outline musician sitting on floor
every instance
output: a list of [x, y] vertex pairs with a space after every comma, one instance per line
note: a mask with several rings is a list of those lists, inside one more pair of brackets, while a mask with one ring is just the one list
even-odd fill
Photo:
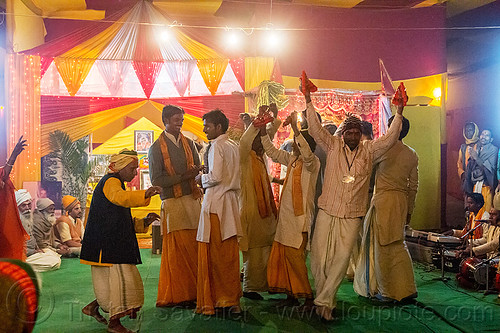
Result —
[[[468, 213], [467, 221], [465, 227], [461, 230], [453, 229], [445, 232], [444, 235], [459, 237], [465, 236], [470, 230], [474, 229], [472, 237], [473, 241], [479, 239], [483, 237], [483, 227], [480, 225], [481, 221], [479, 220], [485, 220], [489, 219], [489, 213], [485, 211], [484, 204], [484, 199], [481, 193], [467, 193], [466, 196], [466, 203], [465, 208]], [[471, 238], [469, 234], [467, 238]]]
[[[500, 211], [494, 208], [491, 208], [489, 214], [489, 222], [483, 225], [483, 238], [473, 240], [472, 245], [472, 252], [474, 256], [478, 257], [486, 255], [486, 259], [490, 259], [495, 257], [499, 255], [499, 248], [500, 226]], [[470, 250], [471, 245], [467, 245], [469, 246], [464, 250], [459, 252], [459, 256], [469, 256]]]

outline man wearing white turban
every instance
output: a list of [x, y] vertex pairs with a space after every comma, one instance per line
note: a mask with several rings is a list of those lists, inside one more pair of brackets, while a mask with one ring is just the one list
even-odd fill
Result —
[[56, 221], [55, 214], [55, 204], [50, 198], [41, 198], [37, 200], [35, 212], [33, 214], [33, 235], [39, 248], [44, 251], [52, 251], [65, 256], [71, 256], [71, 251], [67, 246], [56, 241], [53, 227]]
[[141, 264], [141, 258], [135, 232], [147, 232], [150, 224], [160, 216], [152, 212], [142, 219], [132, 218], [130, 207], [149, 206], [151, 196], [161, 193], [161, 187], [154, 186], [146, 190], [134, 191], [126, 191], [124, 182], [130, 182], [137, 174], [138, 163], [137, 152], [125, 149], [111, 157], [109, 168], [109, 173], [102, 178], [94, 190], [83, 240], [80, 258], [81, 263], [91, 265], [92, 280], [96, 299], [82, 309], [83, 313], [93, 317], [100, 323], [107, 324], [106, 320], [99, 312], [99, 307], [109, 314], [108, 332], [132, 332], [121, 324], [120, 319], [125, 316], [136, 318], [137, 314], [144, 302], [144, 289], [140, 275], [136, 265]]
[[61, 262], [60, 255], [50, 249], [44, 250], [40, 249], [34, 236], [33, 229], [33, 217], [31, 208], [32, 204], [32, 198], [29, 192], [23, 188], [15, 192], [16, 201], [22, 224], [29, 237], [26, 243], [26, 256], [27, 254], [26, 262], [32, 266], [33, 270], [40, 272], [59, 269]]

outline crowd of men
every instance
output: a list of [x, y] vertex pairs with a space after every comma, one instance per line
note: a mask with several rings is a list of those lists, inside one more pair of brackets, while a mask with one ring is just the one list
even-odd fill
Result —
[[[314, 309], [323, 320], [333, 320], [335, 316], [336, 293], [349, 268], [354, 274], [354, 290], [360, 295], [390, 302], [403, 301], [417, 296], [411, 260], [404, 242], [404, 227], [410, 220], [418, 185], [418, 159], [416, 153], [402, 142], [409, 130], [409, 121], [401, 115], [404, 109], [402, 97], [386, 134], [375, 139], [359, 117], [349, 114], [336, 131], [323, 125], [311, 101], [309, 84], [300, 87], [307, 104], [300, 127], [297, 111], [286, 118], [293, 131], [290, 151], [276, 149], [271, 141], [281, 123], [276, 105], [262, 106], [256, 119], [246, 118], [246, 129], [238, 144], [228, 137], [229, 120], [220, 109], [213, 110], [203, 115], [204, 131], [209, 141], [202, 165], [195, 144], [181, 133], [185, 110], [177, 106], [166, 105], [162, 113], [165, 130], [149, 149], [149, 162], [152, 187], [142, 191], [127, 191], [124, 185], [137, 175], [137, 152], [125, 149], [112, 156], [108, 174], [102, 178], [94, 191], [84, 233], [82, 228], [80, 203], [74, 198], [64, 197], [63, 203], [66, 213], [55, 221], [53, 202], [45, 198], [37, 200], [35, 213], [32, 218], [28, 191], [18, 190], [15, 197], [26, 233], [37, 241], [30, 248], [44, 257], [44, 266], [53, 257], [50, 270], [60, 265], [60, 255], [79, 255], [81, 263], [91, 265], [95, 299], [83, 309], [84, 313], [107, 325], [110, 332], [129, 332], [119, 320], [126, 315], [135, 318], [144, 301], [143, 283], [136, 267], [141, 261], [135, 232], [145, 232], [154, 219], [161, 219], [163, 242], [160, 275], [156, 305], [194, 307], [197, 314], [213, 315], [219, 311], [240, 312], [240, 297], [262, 300], [262, 292], [285, 293], [287, 297], [280, 306], [300, 305], [303, 310]], [[283, 184], [278, 206], [275, 201], [266, 157], [287, 167], [285, 178], [277, 181]], [[151, 197], [159, 194], [162, 200], [161, 216], [151, 213], [143, 219], [132, 218], [130, 207], [148, 206]], [[310, 255], [315, 294], [309, 282], [306, 261], [307, 249]], [[243, 275], [241, 284], [239, 250], [243, 253]], [[109, 312], [109, 322], [100, 314], [100, 309]], [[24, 218], [31, 219], [32, 228], [26, 224]]]
[[499, 148], [493, 144], [492, 132], [488, 129], [479, 130], [477, 124], [468, 121], [463, 128], [463, 134], [465, 141], [460, 148], [457, 163], [458, 174], [460, 178], [465, 200], [466, 220], [464, 228], [460, 230], [452, 229], [444, 234], [466, 238], [465, 248], [458, 252], [458, 257], [477, 257], [481, 259], [497, 260], [500, 255], [499, 247], [500, 227], [499, 223], [500, 195], [500, 155]]

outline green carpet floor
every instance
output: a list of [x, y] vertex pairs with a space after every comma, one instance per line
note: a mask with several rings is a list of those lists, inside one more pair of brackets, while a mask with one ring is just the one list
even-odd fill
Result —
[[[139, 320], [122, 319], [123, 324], [132, 329], [144, 332], [325, 332], [492, 332], [500, 332], [500, 302], [495, 295], [485, 296], [481, 293], [457, 287], [453, 274], [447, 273], [452, 279], [446, 283], [432, 279], [440, 277], [440, 272], [421, 265], [415, 265], [415, 275], [419, 295], [417, 303], [403, 306], [390, 306], [377, 304], [357, 296], [353, 290], [352, 283], [344, 281], [339, 290], [337, 314], [340, 318], [330, 323], [323, 323], [313, 313], [300, 314], [295, 310], [279, 310], [275, 307], [276, 299], [284, 299], [281, 295], [265, 295], [265, 301], [253, 301], [242, 298], [243, 314], [231, 317], [218, 316], [209, 317], [195, 314], [190, 310], [155, 307], [160, 261], [160, 255], [152, 255], [150, 250], [141, 250], [143, 264], [138, 266], [144, 283], [145, 293], [145, 303]], [[89, 266], [80, 264], [78, 259], [63, 259], [61, 267], [58, 271], [42, 273], [42, 291], [39, 316], [34, 332], [106, 332], [105, 327], [89, 317], [82, 315], [81, 308], [94, 299]]]

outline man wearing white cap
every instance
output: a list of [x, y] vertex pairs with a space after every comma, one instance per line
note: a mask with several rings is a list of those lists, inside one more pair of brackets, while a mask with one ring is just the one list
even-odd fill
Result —
[[31, 209], [32, 202], [32, 198], [29, 192], [23, 188], [15, 192], [16, 202], [23, 227], [30, 238], [26, 241], [26, 253], [27, 257], [26, 262], [32, 266], [33, 270], [40, 272], [59, 269], [61, 262], [60, 255], [50, 250], [44, 251], [39, 248], [33, 234], [33, 217]]
[[49, 250], [65, 256], [70, 256], [71, 254], [70, 250], [66, 245], [56, 242], [53, 227], [56, 221], [55, 214], [55, 204], [50, 198], [39, 198], [36, 203], [36, 208], [33, 214], [33, 235], [37, 243], [38, 247], [44, 251]]
[[71, 252], [72, 255], [79, 256], [80, 254], [84, 229], [81, 219], [83, 213], [80, 202], [78, 199], [70, 195], [67, 195], [62, 198], [62, 205], [67, 214], [64, 214], [57, 219], [54, 226], [54, 230], [56, 241], [67, 246]]

